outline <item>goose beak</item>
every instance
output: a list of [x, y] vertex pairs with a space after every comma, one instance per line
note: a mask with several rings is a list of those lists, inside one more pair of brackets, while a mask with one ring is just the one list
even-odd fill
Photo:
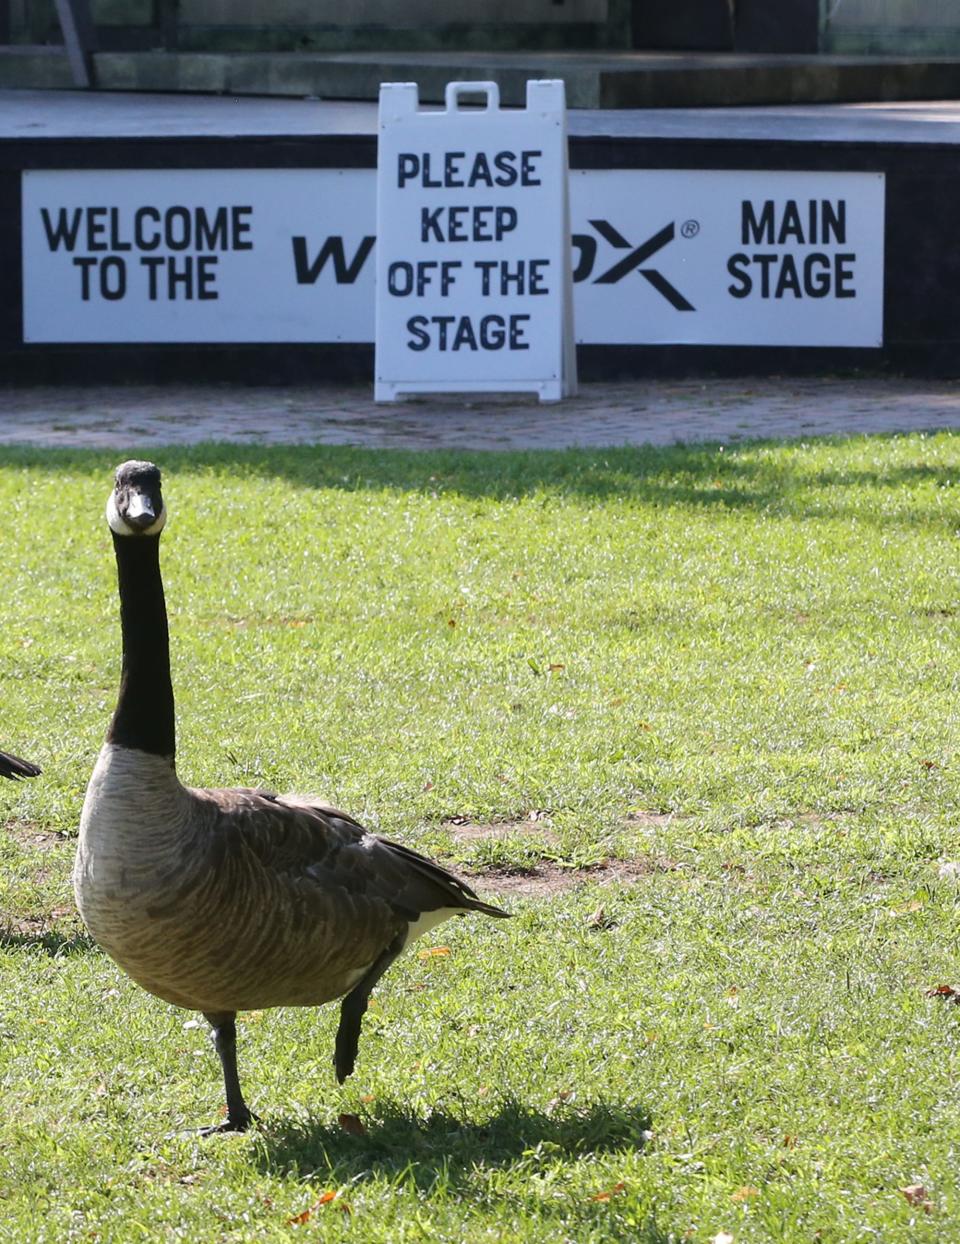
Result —
[[131, 496], [127, 505], [124, 517], [131, 526], [143, 530], [149, 527], [156, 521], [157, 515], [151, 498], [139, 492], [135, 492]]

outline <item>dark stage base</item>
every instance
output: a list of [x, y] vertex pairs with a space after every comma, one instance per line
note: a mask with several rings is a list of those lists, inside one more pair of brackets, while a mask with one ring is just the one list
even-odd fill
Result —
[[[593, 109], [755, 106], [953, 98], [957, 93], [960, 58], [950, 56], [713, 52], [595, 50], [493, 51], [282, 51], [230, 52], [169, 50], [103, 51], [93, 55], [95, 82], [105, 91], [317, 98], [329, 100], [376, 100], [380, 83], [416, 81], [421, 99], [442, 103], [446, 82], [460, 78], [496, 81], [504, 104], [522, 107], [528, 78], [564, 78], [569, 107]], [[63, 48], [0, 44], [0, 88], [66, 89], [74, 83]], [[678, 37], [691, 37], [689, 21], [682, 17]], [[756, 11], [770, 6], [767, 0], [754, 0]]]
[[[754, 108], [569, 112], [579, 364], [583, 378], [658, 374], [815, 372], [859, 369], [950, 375], [960, 372], [960, 250], [955, 243], [960, 187], [960, 103], [903, 103]], [[80, 276], [72, 255], [57, 254], [62, 268], [37, 267], [38, 172], [155, 170], [152, 186], [174, 185], [185, 170], [229, 170], [242, 197], [244, 170], [359, 170], [370, 174], [358, 194], [371, 196], [376, 162], [376, 105], [295, 100], [0, 91], [0, 377], [8, 381], [227, 379], [272, 383], [372, 376], [372, 317], [361, 307], [343, 340], [251, 339], [250, 332], [233, 340], [105, 340], [56, 339], [55, 319]], [[368, 225], [358, 223], [356, 239], [340, 224], [303, 241], [305, 257], [316, 257], [326, 236], [341, 237], [344, 265], [359, 253]], [[700, 294], [698, 265], [681, 248], [684, 229], [693, 241], [695, 225], [704, 257], [718, 269], [719, 285]], [[741, 223], [723, 235], [713, 223], [737, 187], [714, 174], [731, 174], [743, 182]], [[626, 312], [593, 311], [617, 260], [637, 252], [636, 268], [608, 283]], [[360, 297], [365, 271], [331, 284], [324, 298]], [[796, 340], [775, 320], [787, 306], [797, 314]], [[676, 230], [644, 259], [643, 244], [673, 225]], [[755, 328], [739, 327], [736, 318], [753, 301]], [[771, 284], [768, 303], [759, 303], [762, 273]], [[578, 196], [590, 189], [589, 207], [577, 216]], [[315, 288], [334, 276], [332, 257]], [[712, 228], [722, 254], [705, 248]], [[96, 321], [95, 296], [81, 311]]]

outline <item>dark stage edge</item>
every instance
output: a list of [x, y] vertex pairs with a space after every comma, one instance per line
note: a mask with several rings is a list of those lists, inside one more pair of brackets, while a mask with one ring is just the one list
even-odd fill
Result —
[[[960, 251], [955, 242], [960, 200], [960, 102], [918, 102], [749, 108], [570, 111], [569, 117], [571, 169], [706, 169], [795, 170], [884, 173], [886, 178], [884, 345], [878, 349], [681, 345], [579, 346], [578, 357], [582, 379], [674, 375], [884, 372], [951, 377], [960, 374]], [[24, 169], [111, 168], [374, 168], [376, 163], [376, 105], [370, 103], [78, 92], [0, 91], [0, 270], [5, 276], [0, 301], [0, 382], [162, 382], [168, 379], [273, 383], [372, 378], [373, 345], [240, 344], [170, 345], [24, 345], [21, 334], [20, 175]]]
[[[446, 82], [463, 78], [493, 80], [498, 84], [503, 104], [522, 106], [529, 78], [564, 78], [570, 108], [634, 108], [754, 106], [887, 100], [956, 98], [960, 84], [960, 57], [924, 56], [619, 50], [476, 51], [410, 51], [234, 52], [169, 50], [100, 52], [92, 56], [96, 83], [105, 91], [207, 93], [212, 95], [310, 97], [332, 100], [376, 100], [381, 82], [417, 81], [421, 99], [442, 103]], [[0, 44], [0, 88], [67, 88], [73, 83], [63, 49]]]

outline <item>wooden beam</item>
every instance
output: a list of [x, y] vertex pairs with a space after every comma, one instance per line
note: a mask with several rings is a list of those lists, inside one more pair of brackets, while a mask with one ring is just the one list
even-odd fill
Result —
[[96, 49], [96, 34], [90, 11], [89, 0], [55, 0], [57, 12], [71, 69], [74, 85], [84, 88], [95, 87], [95, 68], [92, 54]]

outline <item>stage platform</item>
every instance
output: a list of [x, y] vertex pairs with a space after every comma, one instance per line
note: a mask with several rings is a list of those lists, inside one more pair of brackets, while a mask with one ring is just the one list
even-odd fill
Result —
[[[417, 81], [422, 101], [443, 102], [445, 83], [461, 78], [496, 81], [504, 104], [522, 107], [527, 79], [564, 78], [569, 106], [585, 109], [744, 106], [884, 100], [949, 99], [960, 94], [960, 57], [922, 56], [621, 50], [461, 51], [193, 51], [189, 50], [98, 51], [91, 60], [99, 90], [112, 91], [311, 97], [333, 100], [376, 100], [381, 82]], [[69, 88], [73, 83], [64, 48], [0, 44], [0, 88]]]
[[[376, 105], [350, 102], [8, 90], [0, 96], [0, 373], [7, 381], [225, 379], [275, 382], [372, 375], [375, 219]], [[582, 375], [602, 377], [657, 374], [816, 372], [858, 369], [953, 375], [960, 369], [960, 250], [955, 243], [960, 184], [960, 103], [917, 103], [715, 109], [571, 110], [569, 116], [575, 327]]]

